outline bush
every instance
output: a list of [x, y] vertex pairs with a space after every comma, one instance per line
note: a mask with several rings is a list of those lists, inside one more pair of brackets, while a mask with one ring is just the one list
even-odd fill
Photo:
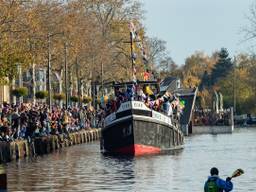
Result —
[[92, 100], [92, 98], [88, 96], [87, 96], [83, 98], [83, 103], [87, 104], [91, 102]]
[[60, 94], [54, 94], [53, 98], [54, 100], [58, 100], [59, 101], [64, 100], [65, 96], [63, 93], [58, 93]]
[[76, 96], [71, 96], [70, 98], [71, 102], [75, 102], [75, 103], [79, 101], [79, 98]]
[[46, 91], [39, 91], [35, 93], [35, 97], [38, 99], [44, 99], [48, 96], [48, 92]]
[[25, 87], [20, 87], [18, 88], [17, 88], [13, 90], [12, 91], [12, 95], [16, 96], [17, 97], [27, 96], [28, 94], [28, 89]]

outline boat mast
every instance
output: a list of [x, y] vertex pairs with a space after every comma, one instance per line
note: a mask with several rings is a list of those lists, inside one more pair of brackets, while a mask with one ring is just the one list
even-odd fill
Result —
[[133, 50], [133, 33], [134, 32], [130, 31], [130, 45], [131, 57], [132, 71], [132, 80], [136, 80], [135, 73], [134, 75], [135, 67], [134, 55]]

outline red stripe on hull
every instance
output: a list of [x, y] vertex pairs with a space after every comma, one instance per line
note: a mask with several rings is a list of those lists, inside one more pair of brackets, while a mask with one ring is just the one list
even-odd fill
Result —
[[135, 144], [133, 145], [121, 148], [114, 150], [114, 152], [122, 154], [131, 155], [139, 156], [142, 155], [152, 154], [156, 154], [160, 153], [161, 149], [157, 147], [150, 146], [138, 144]]

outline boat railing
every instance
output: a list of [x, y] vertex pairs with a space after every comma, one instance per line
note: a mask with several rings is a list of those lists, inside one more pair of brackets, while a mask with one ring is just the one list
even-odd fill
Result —
[[165, 119], [164, 120], [166, 123], [171, 124], [178, 128], [180, 128], [180, 115], [179, 110], [175, 109], [173, 109], [171, 114], [169, 114], [163, 110], [156, 110], [153, 108], [151, 108], [145, 104], [146, 103], [140, 100], [127, 100], [129, 101], [122, 102], [119, 107], [115, 110], [110, 112], [111, 113], [106, 114], [105, 118], [105, 122], [108, 123], [116, 119], [116, 113], [119, 113], [128, 110], [133, 109], [137, 109], [147, 111], [151, 111], [152, 117], [161, 120]]

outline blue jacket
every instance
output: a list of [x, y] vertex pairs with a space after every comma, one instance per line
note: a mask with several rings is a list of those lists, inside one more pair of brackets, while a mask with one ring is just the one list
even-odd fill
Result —
[[226, 181], [222, 179], [221, 179], [217, 176], [216, 175], [208, 177], [208, 179], [205, 183], [204, 187], [204, 191], [207, 192], [206, 188], [207, 186], [207, 181], [212, 180], [212, 179], [217, 181], [216, 182], [216, 183], [219, 189], [219, 192], [228, 192], [232, 190], [233, 188], [233, 183], [230, 181]]

